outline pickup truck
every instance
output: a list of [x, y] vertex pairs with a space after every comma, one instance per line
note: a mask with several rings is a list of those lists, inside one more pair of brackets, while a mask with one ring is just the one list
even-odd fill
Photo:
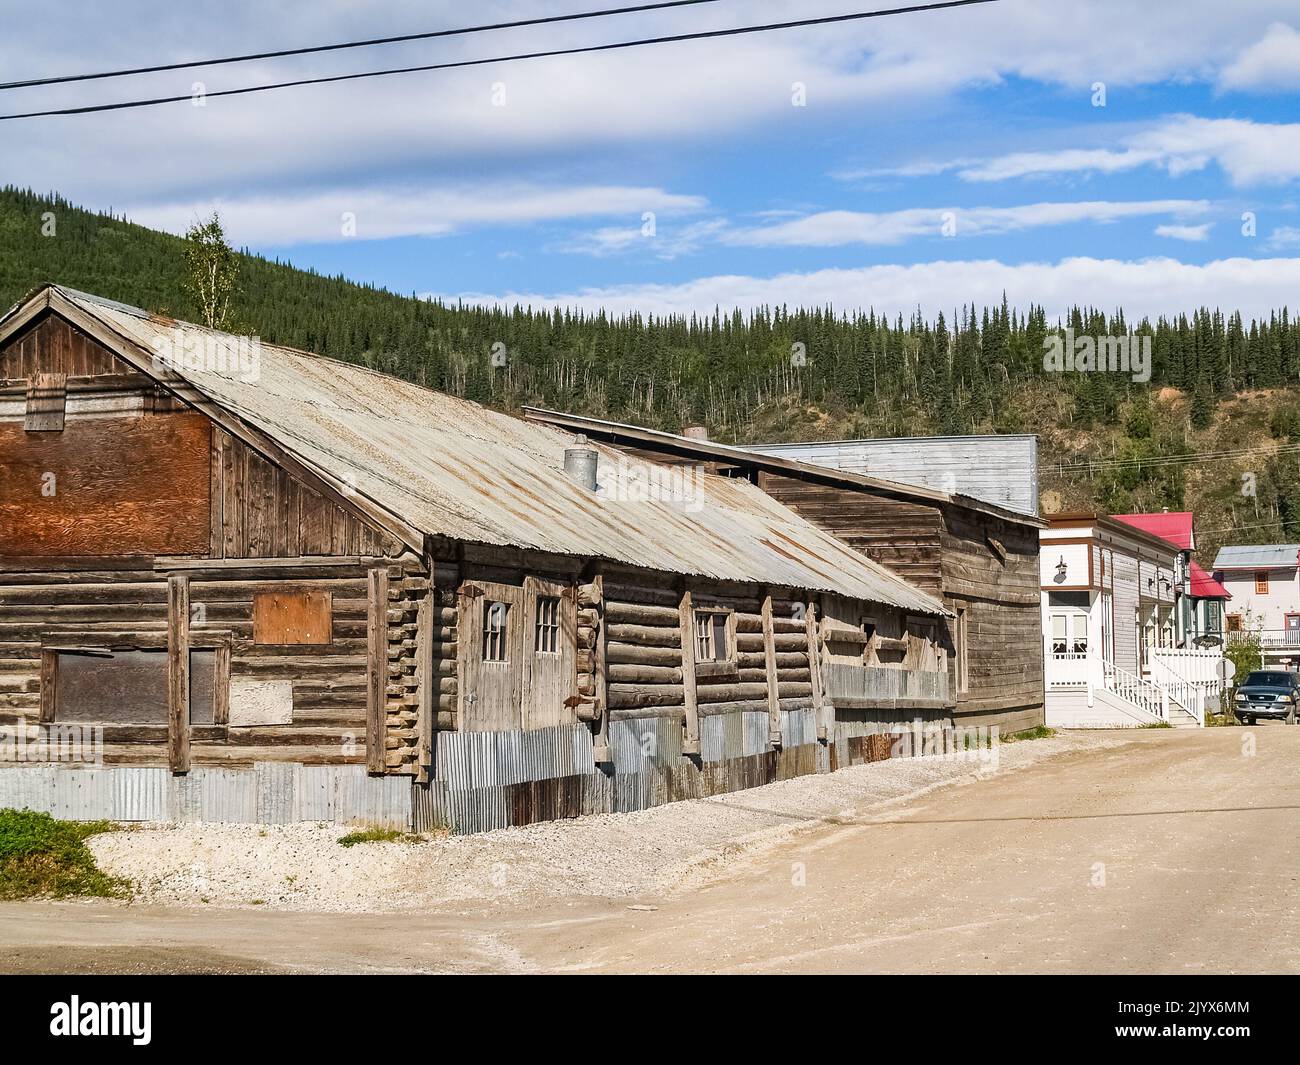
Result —
[[1300, 674], [1278, 670], [1252, 671], [1237, 688], [1234, 700], [1234, 713], [1240, 723], [1253, 726], [1258, 719], [1294, 720], [1300, 698]]

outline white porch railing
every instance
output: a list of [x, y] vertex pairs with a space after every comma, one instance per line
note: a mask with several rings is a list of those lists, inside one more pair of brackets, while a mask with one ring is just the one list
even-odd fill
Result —
[[1163, 721], [1168, 721], [1169, 695], [1158, 686], [1109, 662], [1103, 662], [1102, 666], [1106, 689], [1118, 696], [1140, 707]]
[[1223, 689], [1222, 668], [1223, 657], [1218, 651], [1182, 649], [1157, 649], [1152, 652], [1150, 665], [1152, 680], [1167, 691], [1176, 703], [1194, 717], [1199, 725], [1204, 726], [1207, 710], [1218, 707]]
[[1072, 689], [1085, 688], [1091, 685], [1100, 686], [1102, 678], [1099, 667], [1099, 660], [1092, 658], [1085, 652], [1074, 652], [1068, 653], [1052, 652], [1049, 647], [1046, 654], [1047, 666], [1045, 677], [1046, 686], [1050, 689]]
[[1207, 711], [1217, 707], [1223, 687], [1220, 671], [1222, 656], [1218, 650], [1150, 649], [1148, 665], [1149, 676], [1139, 676], [1084, 652], [1053, 652], [1049, 643], [1045, 648], [1045, 686], [1050, 691], [1105, 689], [1167, 722], [1171, 705], [1184, 710], [1202, 727], [1205, 723]]

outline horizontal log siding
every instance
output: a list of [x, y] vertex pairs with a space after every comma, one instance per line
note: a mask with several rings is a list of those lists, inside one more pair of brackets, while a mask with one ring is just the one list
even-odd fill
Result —
[[[244, 727], [192, 726], [191, 761], [194, 765], [250, 764], [255, 761], [298, 761], [315, 765], [364, 762], [366, 695], [366, 580], [362, 568], [333, 567], [300, 583], [261, 571], [190, 568], [191, 643], [202, 645], [204, 633], [232, 633], [231, 677], [292, 682], [293, 719], [291, 724]], [[156, 633], [159, 650], [167, 647], [167, 576], [147, 568], [51, 572], [0, 572], [0, 723], [10, 725], [23, 718], [33, 725], [40, 715], [40, 640], [47, 632]], [[332, 597], [332, 642], [300, 646], [258, 646], [252, 640], [253, 594], [296, 586], [329, 591]], [[105, 762], [109, 764], [167, 765], [167, 727], [105, 726]]]
[[[669, 577], [623, 572], [605, 578], [610, 716], [618, 720], [652, 711], [654, 715], [678, 717], [685, 723], [685, 695], [679, 607], [681, 591]], [[737, 632], [736, 670], [715, 676], [697, 671], [696, 697], [700, 715], [741, 710], [768, 711], [768, 693], [762, 617], [762, 598], [757, 587], [691, 582], [693, 609], [725, 608], [734, 612]], [[781, 705], [788, 710], [809, 705], [812, 689], [804, 621], [794, 619], [794, 596], [785, 592], [774, 595], [775, 664]]]

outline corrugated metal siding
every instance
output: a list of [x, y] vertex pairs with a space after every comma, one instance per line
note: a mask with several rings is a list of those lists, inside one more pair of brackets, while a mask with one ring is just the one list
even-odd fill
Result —
[[1027, 435], [932, 437], [747, 445], [749, 450], [835, 469], [966, 496], [1036, 517], [1038, 513], [1037, 437]]
[[26, 808], [73, 820], [210, 822], [275, 824], [298, 820], [358, 821], [391, 827], [408, 827], [411, 822], [411, 793], [408, 779], [397, 777], [369, 777], [362, 766], [308, 767], [294, 764], [258, 763], [251, 768], [197, 767], [185, 776], [173, 776], [167, 769], [148, 767], [17, 766], [0, 768], [0, 807]]

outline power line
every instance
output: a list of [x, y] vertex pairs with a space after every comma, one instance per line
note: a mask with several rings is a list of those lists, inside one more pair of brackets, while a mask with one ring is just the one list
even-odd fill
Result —
[[[626, 49], [637, 47], [730, 37], [796, 28], [819, 26], [904, 14], [964, 7], [997, 2], [999, 0], [946, 0], [946, 2], [919, 4], [895, 8], [708, 31], [704, 31], [561, 49], [531, 52], [501, 56], [304, 79], [204, 93], [203, 98], [235, 96], [303, 86], [343, 82], [413, 73], [480, 66], [542, 58], [567, 56]], [[194, 94], [181, 95], [69, 108], [0, 115], [0, 121], [84, 114], [156, 106], [194, 100]]]
[[1300, 444], [1285, 444], [1276, 446], [1266, 445], [1237, 449], [1188, 453], [1183, 455], [1159, 455], [1148, 458], [1131, 459], [1098, 460], [1067, 464], [1049, 464], [1047, 468], [1061, 473], [1077, 471], [1091, 471], [1130, 467], [1156, 467], [1182, 464], [1203, 460], [1223, 460], [1242, 457], [1263, 452], [1279, 455], [1300, 452]]
[[424, 32], [322, 45], [238, 55], [219, 58], [83, 74], [68, 75], [0, 83], [0, 90], [99, 80], [201, 67], [235, 64], [244, 62], [362, 48], [525, 27], [545, 25], [719, 2], [719, 0], [664, 0], [660, 2], [467, 27]]
[[1202, 536], [1253, 530], [1267, 528], [1277, 528], [1300, 524], [1300, 518], [1291, 520], [1283, 520], [1209, 530], [1199, 530]]

